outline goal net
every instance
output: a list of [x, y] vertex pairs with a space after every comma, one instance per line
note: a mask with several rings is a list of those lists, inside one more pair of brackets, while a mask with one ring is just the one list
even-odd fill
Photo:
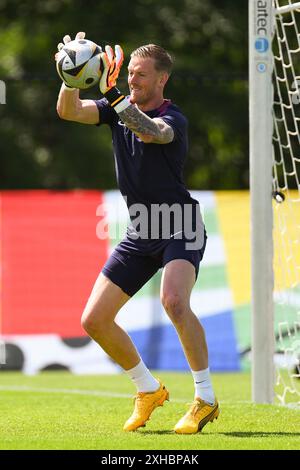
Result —
[[281, 404], [300, 404], [300, 246], [300, 2], [295, 2], [284, 0], [274, 0], [273, 7], [273, 38], [272, 42], [273, 60], [273, 147], [272, 151], [273, 169], [272, 175], [273, 195], [273, 255], [274, 277], [274, 314], [275, 336], [275, 360], [276, 374], [275, 395]]

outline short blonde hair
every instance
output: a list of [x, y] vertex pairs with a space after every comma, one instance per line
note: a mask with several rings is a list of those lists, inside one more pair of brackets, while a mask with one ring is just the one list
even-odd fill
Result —
[[153, 44], [149, 44], [141, 46], [133, 51], [130, 56], [131, 57], [153, 58], [155, 62], [155, 67], [157, 71], [162, 71], [166, 72], [170, 75], [172, 70], [173, 64], [173, 58], [165, 49], [160, 46]]

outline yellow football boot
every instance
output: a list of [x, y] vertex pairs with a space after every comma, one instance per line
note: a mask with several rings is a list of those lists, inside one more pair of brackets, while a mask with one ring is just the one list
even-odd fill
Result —
[[188, 411], [179, 421], [175, 426], [174, 431], [179, 434], [193, 434], [201, 431], [204, 426], [210, 421], [213, 422], [214, 418], [218, 418], [220, 412], [218, 403], [215, 398], [215, 404], [211, 406], [206, 402], [199, 398], [196, 398]]
[[126, 422], [123, 428], [124, 431], [134, 431], [140, 427], [145, 426], [146, 421], [149, 419], [151, 414], [157, 406], [162, 406], [165, 400], [169, 400], [169, 393], [163, 384], [162, 385], [160, 381], [160, 386], [157, 391], [153, 392], [138, 392], [134, 399], [135, 404], [134, 411], [132, 415]]

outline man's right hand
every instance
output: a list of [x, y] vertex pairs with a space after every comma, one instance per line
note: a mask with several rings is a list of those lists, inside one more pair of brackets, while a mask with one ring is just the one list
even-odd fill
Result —
[[[60, 91], [57, 104], [57, 112], [61, 119], [63, 119], [86, 124], [95, 124], [99, 123], [99, 112], [94, 100], [81, 100], [79, 97], [79, 89], [69, 87], [64, 83]], [[66, 44], [71, 41], [71, 37], [69, 35], [65, 35], [62, 42], [57, 45], [58, 53]], [[83, 32], [77, 32], [75, 39], [85, 39], [85, 33]], [[57, 60], [57, 52], [55, 55], [55, 60]]]
[[[65, 35], [63, 38], [63, 42], [60, 42], [57, 46], [58, 51], [55, 55], [55, 61], [59, 60], [58, 59], [58, 55], [61, 50], [67, 43], [71, 42], [71, 38], [69, 35]], [[85, 37], [85, 32], [78, 32], [75, 37], [75, 40], [84, 39]], [[67, 89], [74, 90], [76, 89], [74, 88], [73, 88], [66, 84], [66, 82], [63, 82]]]
[[[71, 37], [69, 35], [65, 35], [63, 38], [63, 42], [60, 42], [57, 46], [58, 52], [69, 42], [71, 41]], [[75, 40], [84, 39], [85, 37], [85, 32], [78, 32], [75, 37]], [[58, 53], [56, 53], [55, 56], [55, 60], [57, 60]]]

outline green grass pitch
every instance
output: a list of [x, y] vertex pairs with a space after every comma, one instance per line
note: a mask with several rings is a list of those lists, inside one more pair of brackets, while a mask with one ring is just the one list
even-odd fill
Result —
[[65, 372], [45, 372], [35, 376], [26, 376], [19, 373], [0, 372], [0, 449], [57, 449], [136, 450], [140, 449], [153, 450], [252, 449], [300, 449], [300, 410], [273, 405], [256, 405], [250, 402], [250, 375], [246, 373], [226, 374], [213, 374], [213, 384], [220, 402], [221, 413], [218, 419], [206, 425], [202, 432], [196, 435], [175, 435], [171, 429], [186, 410], [186, 403], [193, 400], [193, 388], [191, 376], [187, 373], [154, 373], [163, 381], [170, 392], [170, 402], [155, 410], [147, 426], [133, 433], [126, 433], [122, 431], [123, 424], [132, 412], [133, 404], [134, 387], [125, 375], [76, 376]]

